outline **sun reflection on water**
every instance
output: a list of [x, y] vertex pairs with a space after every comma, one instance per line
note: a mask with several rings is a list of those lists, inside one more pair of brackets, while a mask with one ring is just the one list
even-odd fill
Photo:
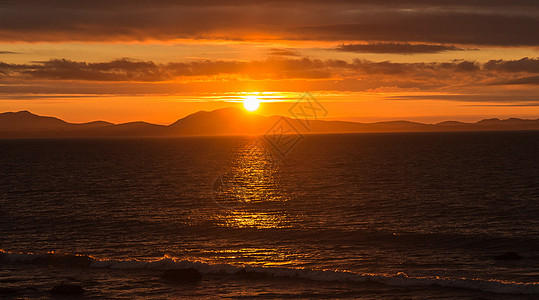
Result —
[[217, 264], [224, 263], [241, 266], [248, 262], [248, 265], [253, 266], [276, 266], [301, 265], [305, 263], [302, 256], [290, 251], [290, 249], [279, 247], [242, 247], [244, 248], [226, 249], [212, 248], [201, 251], [199, 250], [193, 253], [193, 259], [203, 262]]
[[226, 227], [241, 228], [280, 228], [289, 227], [290, 221], [287, 214], [279, 210], [279, 205], [284, 202], [290, 200], [283, 188], [281, 177], [281, 161], [273, 155], [261, 137], [257, 137], [248, 140], [239, 148], [228, 169], [222, 175], [220, 180], [227, 184], [225, 197], [234, 197], [239, 200], [238, 205], [219, 214], [218, 224]]
[[280, 228], [291, 227], [286, 225], [286, 220], [283, 220], [283, 216], [273, 213], [253, 213], [246, 211], [233, 211], [230, 216], [227, 220], [227, 225], [231, 227], [242, 228], [254, 228], [261, 229], [276, 228]]

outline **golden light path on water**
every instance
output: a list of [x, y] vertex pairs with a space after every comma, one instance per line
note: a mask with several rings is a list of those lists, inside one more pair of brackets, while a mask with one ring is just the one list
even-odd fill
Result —
[[265, 143], [262, 137], [254, 137], [245, 142], [237, 151], [229, 167], [222, 175], [222, 192], [215, 200], [225, 204], [225, 209], [219, 217], [219, 221], [223, 226], [237, 228], [279, 228], [290, 227], [288, 216], [279, 210], [280, 204], [289, 199], [281, 184], [280, 158], [274, 155]]
[[[290, 228], [298, 221], [293, 215], [284, 209], [284, 202], [289, 201], [290, 197], [283, 187], [281, 175], [282, 171], [282, 158], [272, 151], [263, 137], [249, 138], [236, 150], [231, 162], [218, 181], [221, 186], [212, 188], [220, 188], [219, 194], [214, 200], [222, 206], [218, 213], [213, 216], [215, 224], [220, 227], [238, 229], [245, 229], [250, 238], [256, 239], [258, 234], [263, 234], [267, 230]], [[276, 244], [261, 248], [246, 243], [242, 247], [222, 245], [208, 250], [217, 261], [231, 263], [271, 266], [295, 265], [299, 263], [298, 259], [286, 248]]]

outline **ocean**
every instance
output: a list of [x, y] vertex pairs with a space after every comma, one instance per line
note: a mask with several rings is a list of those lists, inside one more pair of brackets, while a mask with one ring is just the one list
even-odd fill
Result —
[[[386, 133], [307, 135], [295, 138], [283, 148], [262, 137], [119, 138], [89, 139], [0, 139], [0, 298], [48, 298], [52, 287], [61, 284], [76, 284], [84, 289], [83, 298], [95, 298], [300, 299], [426, 299], [539, 299], [539, 131], [514, 132]], [[188, 283], [171, 282], [163, 279], [164, 271], [176, 268], [194, 268], [203, 275], [200, 281]], [[500, 260], [494, 258], [508, 252], [517, 252], [521, 260]]]

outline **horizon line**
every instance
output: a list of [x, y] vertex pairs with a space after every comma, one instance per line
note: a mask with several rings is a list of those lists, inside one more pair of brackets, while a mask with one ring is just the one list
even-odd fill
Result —
[[[181, 117], [170, 123], [154, 123], [142, 120], [136, 120], [125, 122], [112, 122], [99, 119], [83, 122], [70, 122], [63, 119], [63, 118], [52, 115], [43, 115], [32, 112], [30, 110], [10, 111], [0, 112], [0, 115], [12, 113], [12, 114], [21, 113], [28, 113], [35, 116], [42, 117], [54, 118], [70, 124], [76, 125], [100, 122], [110, 123], [112, 125], [119, 125], [135, 123], [146, 123], [152, 125], [167, 127], [183, 119], [198, 113], [205, 112], [210, 113], [230, 109], [240, 111], [247, 115], [254, 115], [265, 118], [278, 117], [283, 117], [291, 119], [302, 119], [281, 115], [265, 115], [254, 112], [247, 111], [241, 108], [231, 106], [212, 110], [199, 110]], [[431, 123], [398, 118], [385, 120], [381, 117], [363, 117], [366, 118], [380, 118], [383, 120], [377, 121], [370, 121], [372, 122], [349, 120], [356, 118], [360, 118], [362, 117], [347, 116], [343, 117], [327, 117], [315, 119], [311, 119], [313, 120], [329, 122], [340, 122], [362, 124], [373, 124], [397, 122], [404, 122], [428, 125], [437, 125], [443, 123], [452, 122], [464, 124], [474, 124], [488, 120], [496, 120], [501, 121], [512, 120], [535, 121], [539, 121], [539, 115], [534, 118], [526, 118], [511, 116], [512, 117], [492, 116], [482, 116], [477, 122], [469, 122], [452, 119], [448, 119], [441, 121]], [[416, 118], [429, 118], [436, 117], [436, 115], [432, 116], [416, 116]], [[465, 117], [472, 117], [470, 116], [462, 115]]]

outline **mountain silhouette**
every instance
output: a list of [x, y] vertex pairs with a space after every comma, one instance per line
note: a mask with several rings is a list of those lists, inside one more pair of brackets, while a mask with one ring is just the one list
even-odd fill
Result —
[[97, 128], [114, 124], [108, 122], [98, 121], [80, 124], [72, 124], [57, 118], [40, 116], [33, 114], [28, 111], [20, 111], [18, 112], [9, 112], [0, 114], [0, 129], [11, 131], [20, 131], [49, 130], [66, 130], [78, 128], [78, 129], [89, 128]]
[[174, 135], [233, 135], [256, 134], [264, 134], [278, 118], [277, 116], [271, 117], [266, 117], [251, 113], [246, 112], [241, 109], [231, 107], [216, 110], [211, 112], [205, 111], [200, 111], [183, 118], [168, 126], [168, 127]]
[[282, 122], [291, 128], [291, 132], [297, 131], [303, 134], [316, 133], [349, 133], [372, 132], [416, 132], [439, 131], [477, 131], [500, 130], [539, 130], [539, 119], [531, 120], [512, 118], [503, 120], [497, 119], [487, 119], [474, 123], [467, 123], [455, 121], [447, 121], [434, 124], [428, 124], [406, 121], [396, 121], [369, 123], [338, 121], [310, 120], [307, 127], [302, 120], [279, 116], [262, 116], [254, 113], [250, 113], [238, 108], [225, 108], [212, 111], [200, 111], [187, 116], [167, 126], [141, 122], [134, 122], [117, 124], [101, 121], [97, 121], [85, 123], [70, 123], [54, 117], [40, 116], [27, 111], [0, 113], [0, 137], [4, 138], [15, 137], [89, 137], [184, 136], [239, 135], [258, 135], [266, 133], [276, 124]]

